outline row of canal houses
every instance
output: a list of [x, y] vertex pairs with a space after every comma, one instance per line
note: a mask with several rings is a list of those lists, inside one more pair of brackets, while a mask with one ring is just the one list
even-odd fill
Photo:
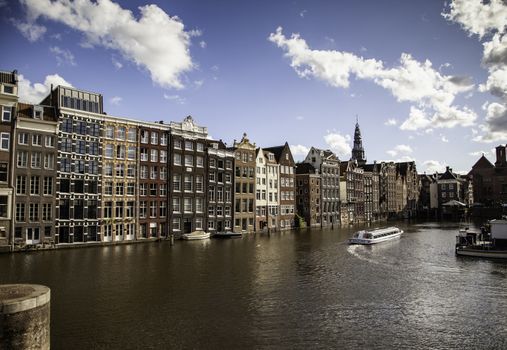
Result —
[[70, 245], [160, 239], [200, 230], [210, 231], [259, 232], [289, 229], [298, 225], [323, 226], [382, 220], [392, 216], [412, 216], [417, 202], [419, 185], [414, 163], [366, 163], [358, 123], [355, 132], [353, 158], [342, 163], [331, 151], [312, 148], [303, 162], [296, 164], [287, 143], [281, 146], [260, 148], [245, 135], [230, 146], [220, 140], [210, 139], [206, 128], [196, 124], [190, 115], [181, 122], [147, 122], [104, 114], [102, 94], [61, 86], [52, 87], [47, 97], [36, 105], [18, 102], [17, 72], [0, 72], [0, 103], [2, 115], [0, 128], [0, 250], [14, 250], [30, 245]]

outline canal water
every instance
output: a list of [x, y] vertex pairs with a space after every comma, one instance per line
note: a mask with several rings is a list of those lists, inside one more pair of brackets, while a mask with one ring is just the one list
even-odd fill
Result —
[[166, 349], [170, 348], [241, 349], [310, 349], [325, 348], [360, 349], [507, 349], [507, 262], [454, 256], [454, 246], [458, 225], [429, 223], [400, 223], [405, 232], [401, 239], [372, 246], [350, 246], [345, 243], [355, 229], [316, 230], [250, 235], [241, 239], [176, 242], [173, 247], [167, 242], [14, 254], [0, 256], [0, 283], [39, 283], [51, 287], [51, 341], [53, 349]]

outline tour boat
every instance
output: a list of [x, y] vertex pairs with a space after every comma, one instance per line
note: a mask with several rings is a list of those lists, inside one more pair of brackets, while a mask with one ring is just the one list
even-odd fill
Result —
[[243, 234], [240, 232], [233, 232], [229, 231], [225, 232], [225, 231], [223, 232], [217, 232], [212, 235], [213, 238], [238, 238], [242, 237]]
[[400, 237], [403, 232], [404, 231], [396, 227], [389, 227], [387, 228], [380, 228], [372, 230], [362, 230], [355, 233], [351, 239], [348, 240], [349, 244], [362, 244], [369, 245], [378, 243]]
[[210, 234], [209, 232], [201, 231], [193, 231], [195, 232], [184, 234], [182, 235], [182, 239], [187, 240], [199, 240], [206, 239], [210, 238]]

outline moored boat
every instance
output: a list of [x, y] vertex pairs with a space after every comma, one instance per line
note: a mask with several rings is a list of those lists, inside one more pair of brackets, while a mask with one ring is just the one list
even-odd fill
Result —
[[403, 232], [404, 231], [396, 227], [390, 227], [386, 228], [380, 228], [372, 230], [363, 230], [356, 232], [352, 238], [348, 240], [349, 244], [362, 244], [369, 245], [378, 243], [394, 239], [400, 237]]
[[212, 238], [239, 238], [243, 236], [243, 233], [239, 232], [235, 232], [227, 231], [228, 232], [222, 231], [224, 232], [217, 232], [212, 235]]
[[457, 255], [487, 258], [507, 259], [507, 222], [506, 218], [501, 220], [492, 220], [488, 222], [489, 230], [485, 227], [482, 227], [480, 232], [475, 232], [468, 229], [460, 229], [459, 233], [456, 237], [456, 244], [455, 251]]
[[199, 240], [206, 239], [210, 238], [210, 234], [209, 232], [201, 231], [193, 231], [195, 232], [184, 234], [183, 234], [181, 238], [185, 240]]

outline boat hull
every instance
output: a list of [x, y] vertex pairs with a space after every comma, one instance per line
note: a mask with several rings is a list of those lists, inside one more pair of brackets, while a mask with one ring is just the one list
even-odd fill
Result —
[[234, 232], [219, 232], [212, 235], [212, 238], [240, 238], [244, 235], [242, 233]]
[[181, 238], [184, 240], [198, 240], [209, 239], [210, 237], [210, 233], [206, 232], [205, 232], [201, 234], [183, 234]]
[[480, 249], [468, 247], [459, 247], [457, 248], [456, 249], [456, 254], [459, 255], [464, 256], [479, 257], [488, 258], [503, 259], [507, 259], [507, 250], [502, 250]]

